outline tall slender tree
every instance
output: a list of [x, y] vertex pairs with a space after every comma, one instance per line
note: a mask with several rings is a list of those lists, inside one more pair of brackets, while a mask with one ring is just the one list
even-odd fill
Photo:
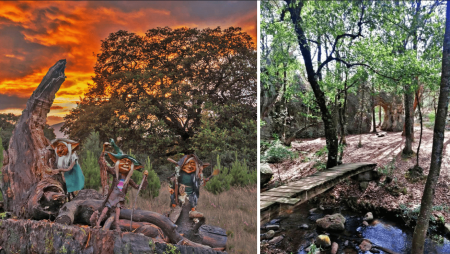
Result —
[[434, 191], [438, 182], [442, 160], [443, 144], [446, 118], [448, 111], [450, 88], [450, 6], [447, 2], [446, 19], [442, 64], [442, 69], [440, 89], [437, 113], [436, 114], [434, 131], [432, 152], [430, 169], [421, 202], [421, 207], [418, 221], [414, 232], [412, 246], [412, 254], [422, 254], [424, 251], [424, 244], [429, 222], [429, 218], [432, 210], [434, 195]]

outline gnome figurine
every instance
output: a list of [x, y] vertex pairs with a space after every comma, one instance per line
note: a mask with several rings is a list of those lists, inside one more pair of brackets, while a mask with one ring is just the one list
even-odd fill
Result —
[[[139, 190], [139, 186], [130, 178], [135, 170], [141, 171], [143, 167], [141, 163], [130, 155], [124, 154], [120, 148], [115, 143], [113, 139], [110, 139], [110, 142], [105, 142], [103, 146], [103, 150], [99, 159], [100, 170], [102, 175], [108, 173], [113, 176], [113, 182], [106, 198], [102, 212], [97, 219], [98, 213], [94, 213], [91, 218], [92, 222], [96, 221], [95, 226], [96, 228], [100, 228], [100, 224], [106, 217], [109, 210], [111, 209], [115, 212], [114, 221], [115, 230], [119, 232], [121, 231], [120, 227], [118, 223], [120, 214], [120, 209], [124, 206], [125, 198], [129, 186]], [[105, 154], [114, 162], [114, 167], [109, 167], [105, 159]], [[142, 189], [145, 189], [148, 183], [145, 177], [142, 184]], [[107, 152], [106, 149], [112, 146], [115, 152], [116, 153]], [[106, 183], [102, 178], [102, 184]]]
[[76, 151], [79, 147], [79, 142], [64, 138], [58, 138], [51, 141], [51, 145], [47, 148], [54, 150], [56, 154], [56, 163], [57, 169], [52, 170], [52, 174], [57, 174], [63, 171], [63, 178], [65, 182], [69, 200], [75, 196], [73, 193], [82, 189], [83, 189], [85, 180], [83, 173], [79, 164], [78, 163], [78, 157]]
[[188, 202], [190, 203], [191, 209], [188, 216], [193, 219], [197, 223], [199, 218], [203, 218], [203, 214], [197, 211], [196, 211], [199, 195], [200, 185], [202, 185], [203, 179], [203, 169], [209, 166], [211, 164], [201, 162], [199, 158], [194, 154], [190, 155], [186, 155], [176, 162], [170, 159], [169, 160], [177, 164], [175, 171], [169, 182], [169, 191], [171, 195], [171, 211], [168, 217], [175, 223], [180, 215], [182, 210], [182, 206]]

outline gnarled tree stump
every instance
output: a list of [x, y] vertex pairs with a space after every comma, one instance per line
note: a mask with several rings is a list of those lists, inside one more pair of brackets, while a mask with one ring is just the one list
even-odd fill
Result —
[[[58, 201], [63, 193], [64, 185], [61, 179], [54, 178], [43, 183], [38, 183], [47, 178], [46, 169], [52, 168], [51, 161], [54, 161], [55, 155], [51, 151], [46, 148], [49, 144], [48, 140], [44, 135], [43, 129], [46, 123], [47, 115], [54, 100], [56, 93], [66, 78], [64, 73], [66, 60], [60, 60], [50, 69], [28, 101], [25, 109], [16, 125], [10, 140], [7, 156], [4, 160], [5, 164], [2, 169], [3, 179], [1, 187], [5, 203], [5, 210], [10, 211], [20, 218], [38, 218], [54, 216], [59, 207], [47, 209], [48, 204], [45, 204], [46, 198], [42, 199], [42, 197], [55, 197]], [[56, 192], [50, 195], [45, 194], [46, 191]]]

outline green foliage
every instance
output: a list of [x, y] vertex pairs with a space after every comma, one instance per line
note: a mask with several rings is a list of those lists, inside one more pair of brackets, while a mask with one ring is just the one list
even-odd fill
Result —
[[430, 112], [428, 115], [429, 122], [426, 122], [425, 125], [427, 128], [433, 128], [435, 123], [435, 114], [434, 112]]
[[316, 152], [315, 153], [316, 156], [318, 157], [322, 157], [322, 156], [327, 154], [328, 152], [327, 146], [325, 146], [323, 147]]
[[95, 156], [93, 152], [89, 151], [85, 151], [86, 156], [81, 159], [81, 168], [85, 177], [85, 184], [84, 188], [87, 189], [93, 189], [97, 190], [101, 188], [100, 169], [98, 163], [98, 157]]
[[102, 144], [101, 146], [98, 132], [91, 132], [88, 137], [84, 142], [81, 147], [80, 154], [80, 165], [82, 170], [85, 177], [85, 184], [84, 189], [93, 189], [97, 190], [101, 188], [100, 169], [98, 163], [98, 159], [100, 156], [102, 149]]
[[257, 148], [257, 124], [255, 119], [243, 119], [239, 121], [235, 120], [235, 125], [231, 123], [224, 127], [224, 123], [219, 124], [219, 118], [213, 117], [204, 117], [199, 131], [191, 140], [190, 149], [203, 161], [214, 161], [217, 155], [221, 155], [223, 166], [230, 167], [233, 160], [234, 162], [234, 154], [237, 152], [239, 160], [245, 160], [256, 168]]
[[323, 161], [318, 160], [314, 165], [313, 167], [317, 169], [318, 171], [325, 170], [326, 168], [326, 163]]
[[247, 164], [246, 160], [240, 162], [237, 158], [237, 153], [236, 155], [236, 159], [234, 163], [232, 163], [231, 169], [229, 173], [232, 177], [231, 185], [234, 186], [239, 186], [244, 187], [242, 186], [252, 185], [257, 183], [257, 171], [255, 170], [250, 170]]
[[318, 250], [319, 251], [322, 249], [319, 247], [317, 247], [313, 242], [309, 247], [310, 250], [309, 250], [308, 254], [316, 254]]
[[253, 185], [257, 183], [257, 170], [250, 170], [245, 160], [243, 161], [238, 160], [237, 153], [235, 153], [235, 161], [232, 163], [231, 168], [221, 166], [220, 156], [217, 156], [217, 163], [214, 169], [218, 169], [220, 173], [207, 182], [205, 188], [210, 192], [217, 195], [225, 191], [229, 190], [231, 186], [238, 186], [243, 187], [249, 185]]
[[90, 151], [97, 158], [99, 158], [100, 154], [101, 154], [103, 145], [100, 141], [100, 136], [98, 132], [92, 131], [89, 135], [87, 139], [85, 140], [84, 141], [81, 147], [80, 156], [82, 158], [87, 157], [87, 152]]
[[164, 252], [162, 253], [165, 254], [180, 254], [180, 252], [177, 248], [177, 247], [169, 243], [167, 245], [166, 243], [166, 248]]
[[384, 175], [388, 176], [392, 176], [396, 167], [395, 164], [395, 158], [393, 158], [389, 163], [382, 167], [378, 169], [378, 173], [379, 172]]
[[[3, 162], [3, 152], [4, 148], [2, 144], [2, 138], [0, 135], [0, 165], [4, 165], [2, 164]], [[0, 127], [0, 134], [2, 130]]]
[[293, 159], [298, 157], [297, 153], [291, 151], [278, 140], [275, 140], [269, 147], [265, 153], [261, 156], [261, 159], [266, 161], [270, 163], [277, 163], [283, 161], [287, 159]]
[[[152, 164], [149, 157], [148, 156], [143, 171], [147, 170], [148, 174], [147, 178], [148, 184], [147, 188], [145, 190], [141, 190], [141, 195], [144, 196], [149, 197], [152, 199], [158, 196], [159, 196], [159, 191], [161, 187], [160, 179], [156, 173], [153, 169]], [[136, 183], [140, 184], [140, 181]], [[135, 172], [138, 173], [140, 172]]]
[[221, 165], [220, 158], [221, 157], [217, 156], [217, 163], [214, 169], [218, 169], [220, 171], [219, 175], [217, 175], [208, 181], [206, 185], [205, 186], [206, 190], [216, 195], [221, 193], [230, 189], [231, 183], [233, 180], [232, 176], [229, 173], [229, 168], [227, 167], [222, 167]]

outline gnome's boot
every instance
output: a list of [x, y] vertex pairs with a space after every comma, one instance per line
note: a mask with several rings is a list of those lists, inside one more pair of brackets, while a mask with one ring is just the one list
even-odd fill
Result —
[[197, 209], [194, 208], [193, 207], [189, 213], [189, 217], [192, 218], [203, 218], [204, 216], [203, 214], [195, 210]]

